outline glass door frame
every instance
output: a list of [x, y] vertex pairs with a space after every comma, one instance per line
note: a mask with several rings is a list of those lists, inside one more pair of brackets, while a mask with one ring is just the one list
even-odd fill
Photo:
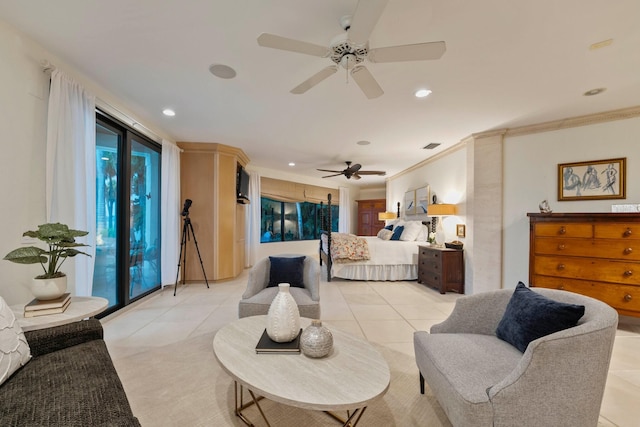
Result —
[[[127, 125], [122, 123], [100, 110], [96, 108], [96, 124], [104, 127], [119, 135], [118, 140], [117, 163], [117, 172], [118, 182], [116, 198], [116, 255], [115, 259], [116, 279], [116, 304], [109, 307], [97, 317], [104, 317], [161, 288], [160, 282], [152, 288], [134, 297], [130, 297], [130, 286], [131, 274], [129, 266], [130, 262], [130, 234], [131, 166], [133, 141], [143, 145], [161, 154], [161, 145], [156, 143]], [[160, 204], [158, 204], [158, 218], [160, 218]], [[161, 170], [159, 169], [158, 174], [161, 180]]]

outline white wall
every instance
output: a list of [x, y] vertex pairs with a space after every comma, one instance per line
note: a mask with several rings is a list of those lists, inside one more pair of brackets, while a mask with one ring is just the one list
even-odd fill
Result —
[[[640, 117], [516, 137], [507, 137], [504, 144], [504, 183], [503, 240], [504, 244], [503, 271], [504, 288], [514, 288], [518, 281], [528, 282], [529, 231], [528, 212], [539, 212], [538, 205], [544, 199], [548, 200], [553, 212], [611, 212], [611, 205], [628, 203], [635, 204], [640, 203], [640, 152], [639, 140], [640, 136]], [[557, 201], [557, 165], [561, 163], [608, 159], [620, 157], [627, 157], [627, 200]]]
[[413, 215], [405, 216], [404, 211], [404, 196], [406, 192], [429, 185], [431, 194], [436, 194], [440, 203], [451, 203], [458, 204], [458, 216], [444, 217], [445, 241], [458, 240], [464, 241], [463, 237], [458, 239], [455, 234], [456, 224], [465, 224], [466, 182], [467, 178], [466, 165], [466, 151], [462, 145], [452, 150], [448, 154], [427, 162], [406, 173], [392, 177], [387, 181], [387, 209], [394, 212], [397, 208], [397, 202], [401, 202], [401, 215], [411, 220], [429, 220], [427, 215]]
[[[47, 60], [73, 77], [93, 93], [125, 113], [130, 113], [112, 95], [50, 52], [47, 51], [13, 28], [0, 20], [0, 127], [0, 145], [2, 152], [0, 156], [0, 195], [2, 202], [0, 213], [0, 258], [21, 245], [23, 232], [35, 229], [46, 220], [45, 205], [45, 165], [47, 108], [49, 84], [49, 75], [43, 72], [42, 61]], [[41, 273], [40, 265], [19, 265], [0, 259], [0, 294], [10, 305], [29, 301], [33, 297], [27, 287], [33, 277]], [[169, 140], [163, 132], [154, 127], [153, 131]], [[72, 258], [65, 263], [73, 263]]]

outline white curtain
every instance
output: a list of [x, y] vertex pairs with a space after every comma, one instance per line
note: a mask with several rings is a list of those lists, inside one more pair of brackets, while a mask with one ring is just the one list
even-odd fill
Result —
[[339, 197], [339, 214], [338, 231], [341, 233], [351, 233], [351, 203], [350, 198], [349, 189], [345, 187], [339, 187], [340, 194]]
[[261, 231], [261, 204], [260, 197], [261, 193], [260, 174], [256, 172], [249, 172], [250, 177], [249, 188], [249, 198], [250, 202], [249, 207], [246, 211], [246, 223], [245, 256], [245, 267], [250, 267], [255, 264], [260, 243]]
[[91, 296], [92, 290], [96, 235], [96, 199], [95, 96], [89, 93], [70, 77], [58, 70], [52, 71], [48, 108], [46, 167], [46, 217], [48, 222], [61, 222], [73, 229], [88, 231], [89, 235], [77, 241], [91, 245], [81, 249], [92, 257], [80, 255], [66, 261], [63, 268], [68, 277], [68, 290], [74, 296]]
[[181, 149], [174, 144], [163, 139], [162, 144], [161, 185], [161, 252], [160, 256], [161, 268], [161, 283], [162, 287], [175, 284], [180, 246], [180, 157]]

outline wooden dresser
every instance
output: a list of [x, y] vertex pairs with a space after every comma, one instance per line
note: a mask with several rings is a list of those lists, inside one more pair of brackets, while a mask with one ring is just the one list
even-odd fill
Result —
[[386, 199], [371, 199], [369, 200], [357, 200], [358, 206], [358, 214], [357, 235], [362, 236], [375, 236], [380, 229], [384, 228], [385, 224], [384, 221], [378, 221], [378, 212], [385, 212], [386, 208]]
[[547, 214], [529, 213], [530, 223], [529, 281], [531, 286], [562, 289], [586, 295], [603, 301], [616, 309], [622, 315], [640, 317], [640, 214], [634, 213], [557, 213]]
[[429, 246], [419, 246], [418, 263], [418, 282], [437, 289], [442, 294], [448, 291], [453, 291], [464, 294], [464, 272], [463, 251], [459, 250]]

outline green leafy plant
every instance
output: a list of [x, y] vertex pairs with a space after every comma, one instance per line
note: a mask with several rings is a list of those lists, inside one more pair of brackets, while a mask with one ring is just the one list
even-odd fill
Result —
[[44, 271], [44, 274], [37, 276], [36, 279], [45, 279], [65, 276], [65, 274], [59, 271], [61, 266], [68, 257], [74, 257], [79, 254], [90, 256], [89, 254], [80, 251], [74, 248], [87, 246], [89, 245], [75, 242], [75, 238], [87, 235], [88, 231], [83, 231], [70, 229], [67, 225], [59, 223], [49, 223], [38, 226], [38, 231], [28, 231], [22, 234], [26, 237], [36, 238], [44, 242], [48, 245], [48, 251], [34, 246], [22, 247], [14, 250], [7, 254], [3, 259], [20, 264], [31, 264], [40, 263]]

